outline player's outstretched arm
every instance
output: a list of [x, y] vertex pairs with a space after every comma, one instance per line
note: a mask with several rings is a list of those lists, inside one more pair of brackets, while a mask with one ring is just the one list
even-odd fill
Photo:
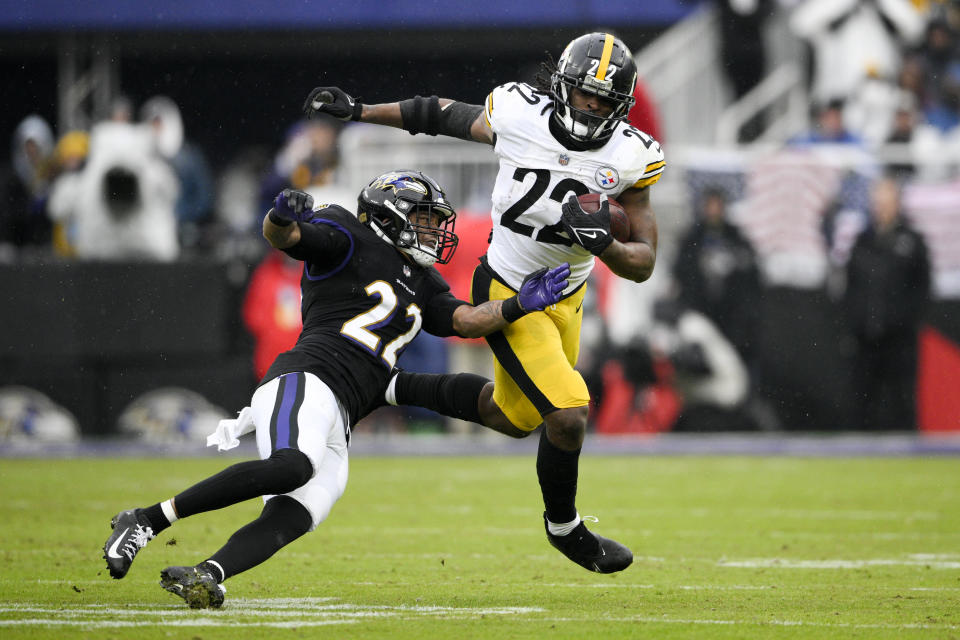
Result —
[[482, 106], [463, 103], [435, 96], [425, 97], [418, 96], [397, 102], [378, 104], [363, 104], [339, 88], [331, 87], [315, 87], [307, 97], [303, 107], [304, 114], [309, 118], [325, 114], [344, 121], [359, 121], [404, 129], [412, 134], [423, 133], [430, 135], [446, 135], [467, 140], [492, 144], [494, 139], [493, 132], [482, 116]]
[[652, 275], [656, 260], [658, 233], [656, 218], [650, 205], [650, 186], [642, 189], [631, 188], [620, 194], [617, 199], [624, 208], [630, 221], [631, 236], [628, 242], [622, 243], [615, 240], [597, 256], [618, 276], [641, 283]]
[[492, 300], [476, 306], [464, 304], [456, 308], [453, 313], [453, 327], [459, 335], [470, 338], [481, 337], [502, 329], [508, 324], [534, 311], [541, 311], [547, 307], [556, 303], [562, 298], [562, 294], [568, 283], [567, 279], [570, 273], [569, 264], [565, 263], [551, 269], [543, 268], [526, 276], [517, 294], [505, 300]]

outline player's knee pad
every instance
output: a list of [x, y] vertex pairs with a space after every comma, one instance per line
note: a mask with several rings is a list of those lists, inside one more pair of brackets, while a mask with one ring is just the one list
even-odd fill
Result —
[[307, 483], [312, 477], [314, 473], [313, 465], [308, 456], [299, 450], [288, 448], [275, 450], [267, 460], [271, 465], [271, 470], [278, 487], [272, 493], [287, 493]]
[[261, 514], [260, 519], [269, 523], [271, 532], [276, 538], [277, 548], [283, 547], [309, 531], [313, 528], [313, 521], [309, 510], [298, 501], [288, 496], [279, 495], [268, 500]]

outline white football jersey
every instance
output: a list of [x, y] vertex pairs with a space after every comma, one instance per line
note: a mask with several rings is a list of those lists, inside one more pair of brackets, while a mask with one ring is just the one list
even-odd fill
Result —
[[554, 138], [548, 125], [553, 109], [551, 99], [526, 83], [509, 83], [495, 88], [487, 97], [483, 115], [496, 136], [494, 149], [500, 159], [499, 171], [492, 195], [493, 236], [487, 255], [490, 266], [514, 289], [518, 289], [524, 276], [542, 267], [570, 262], [569, 293], [586, 281], [595, 261], [591, 253], [567, 239], [560, 223], [562, 203], [572, 195], [604, 192], [614, 199], [626, 189], [647, 187], [659, 180], [665, 165], [662, 149], [652, 137], [625, 123], [620, 123], [607, 143], [596, 150], [570, 151]]

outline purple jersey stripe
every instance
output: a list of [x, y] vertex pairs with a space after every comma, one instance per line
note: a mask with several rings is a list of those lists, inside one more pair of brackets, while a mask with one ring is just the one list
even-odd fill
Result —
[[275, 449], [290, 448], [290, 443], [291, 423], [296, 422], [297, 418], [293, 413], [295, 408], [298, 386], [298, 373], [287, 374], [283, 377], [284, 387], [279, 411], [277, 416], [276, 429], [276, 439], [274, 445]]

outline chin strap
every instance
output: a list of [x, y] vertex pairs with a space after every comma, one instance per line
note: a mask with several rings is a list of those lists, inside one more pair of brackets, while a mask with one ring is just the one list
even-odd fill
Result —
[[573, 138], [569, 131], [563, 126], [555, 112], [550, 116], [548, 124], [550, 132], [557, 141], [567, 149], [573, 151], [581, 151], [597, 149], [603, 146], [608, 141], [609, 137], [597, 140], [583, 141]]

